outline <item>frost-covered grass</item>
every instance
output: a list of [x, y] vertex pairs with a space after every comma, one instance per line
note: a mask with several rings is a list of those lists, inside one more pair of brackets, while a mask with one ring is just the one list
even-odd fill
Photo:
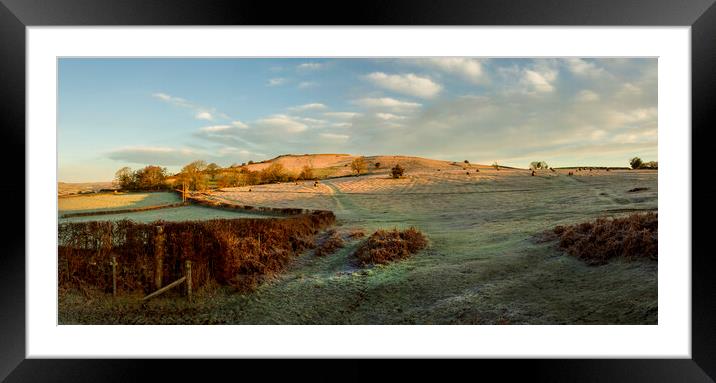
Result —
[[171, 221], [203, 220], [216, 219], [247, 218], [267, 218], [272, 216], [265, 214], [255, 214], [248, 212], [216, 209], [202, 206], [189, 205], [185, 206], [146, 211], [138, 212], [74, 217], [60, 219], [60, 222], [108, 221], [115, 221], [127, 219], [143, 223], [158, 221], [158, 220]]
[[[572, 176], [540, 171], [534, 178], [526, 171], [486, 170], [468, 176], [463, 171], [410, 174], [397, 182], [386, 180], [371, 181], [369, 176], [320, 181], [322, 187], [290, 184], [256, 187], [250, 192], [232, 188], [220, 195], [243, 204], [288, 207], [329, 208], [337, 214], [339, 230], [363, 229], [367, 234], [379, 229], [416, 227], [428, 237], [429, 247], [408, 259], [386, 265], [364, 268], [357, 265], [352, 254], [364, 238], [347, 241], [344, 247], [329, 256], [316, 257], [309, 251], [297, 259], [284, 274], [250, 294], [236, 294], [219, 289], [188, 308], [178, 299], [166, 298], [150, 302], [150, 311], [134, 303], [123, 303], [121, 319], [117, 319], [116, 310], [70, 304], [68, 299], [81, 300], [81, 296], [72, 296], [61, 302], [60, 323], [187, 323], [284, 324], [657, 324], [657, 263], [653, 261], [614, 261], [602, 266], [591, 266], [562, 252], [550, 243], [537, 243], [533, 236], [557, 225], [568, 225], [591, 220], [601, 216], [619, 216], [630, 212], [657, 208], [657, 173], [636, 171], [580, 172]], [[634, 187], [649, 187], [645, 192], [629, 193]]]

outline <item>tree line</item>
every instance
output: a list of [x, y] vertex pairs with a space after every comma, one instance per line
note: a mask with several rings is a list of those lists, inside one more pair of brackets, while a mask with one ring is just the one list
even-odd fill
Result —
[[[133, 191], [144, 190], [160, 190], [185, 187], [189, 190], [207, 190], [210, 186], [225, 187], [247, 186], [270, 183], [317, 179], [314, 170], [311, 166], [304, 166], [299, 173], [290, 172], [280, 163], [272, 163], [263, 169], [256, 171], [249, 170], [246, 163], [223, 168], [215, 163], [207, 163], [201, 159], [185, 165], [180, 172], [173, 175], [169, 175], [166, 168], [150, 165], [138, 170], [133, 170], [128, 167], [121, 168], [115, 174], [115, 182], [120, 189]], [[248, 163], [253, 164], [253, 160]]]

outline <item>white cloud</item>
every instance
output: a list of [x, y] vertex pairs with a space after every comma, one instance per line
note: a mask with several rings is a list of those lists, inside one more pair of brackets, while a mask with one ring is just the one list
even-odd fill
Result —
[[321, 103], [310, 103], [306, 104], [289, 108], [289, 110], [300, 112], [301, 111], [321, 110], [327, 108], [327, 106]]
[[643, 94], [642, 93], [642, 91], [640, 87], [632, 83], [628, 82], [624, 83], [617, 93], [617, 96], [622, 97], [634, 96]]
[[170, 166], [183, 165], [201, 156], [201, 153], [190, 149], [181, 149], [159, 146], [127, 146], [110, 151], [107, 155], [110, 159], [145, 165], [152, 164], [150, 165]]
[[402, 110], [414, 110], [420, 108], [422, 105], [418, 103], [403, 101], [387, 97], [381, 98], [364, 98], [352, 101], [355, 104], [367, 108], [379, 109]]
[[355, 112], [326, 112], [322, 114], [327, 117], [341, 119], [351, 119], [357, 116], [359, 116], [362, 114]]
[[192, 110], [194, 114], [194, 119], [212, 121], [218, 118], [221, 119], [230, 119], [226, 114], [218, 112], [213, 108], [202, 106], [183, 98], [173, 96], [162, 92], [152, 93], [152, 97], [175, 106]]
[[596, 66], [594, 63], [578, 58], [566, 58], [565, 61], [569, 70], [573, 73], [577, 75], [583, 76], [596, 77], [601, 75], [605, 73], [604, 69]]
[[272, 78], [268, 80], [267, 86], [278, 86], [283, 84], [286, 83], [287, 80], [284, 78]]
[[242, 129], [248, 129], [249, 127], [249, 126], [241, 121], [237, 120], [233, 120], [231, 124], [235, 127]]
[[576, 99], [581, 102], [591, 102], [598, 101], [600, 100], [600, 96], [596, 93], [593, 91], [586, 89], [581, 91], [577, 94]]
[[303, 63], [297, 66], [298, 69], [303, 70], [315, 70], [320, 69], [324, 66], [323, 65], [322, 63], [312, 62], [308, 62], [310, 63]]
[[397, 115], [390, 113], [376, 113], [376, 117], [380, 119], [388, 121], [389, 120], [402, 120], [407, 118], [405, 116]]
[[258, 120], [257, 124], [263, 127], [277, 129], [283, 132], [288, 133], [299, 133], [307, 130], [308, 127], [304, 124], [288, 116], [284, 115], [275, 115], [269, 117]]
[[554, 87], [552, 83], [557, 78], [557, 72], [553, 70], [543, 70], [541, 71], [529, 69], [525, 69], [523, 73], [522, 82], [529, 87], [528, 92], [544, 93], [554, 91]]
[[224, 132], [232, 129], [233, 127], [230, 125], [214, 125], [212, 126], [208, 126], [200, 128], [201, 133], [202, 132], [212, 133], [219, 132]]
[[152, 96], [160, 100], [176, 106], [190, 108], [196, 107], [197, 106], [183, 98], [172, 96], [162, 92], [152, 93]]
[[419, 61], [426, 66], [437, 68], [447, 73], [457, 75], [475, 84], [479, 84], [484, 83], [486, 79], [486, 75], [483, 70], [481, 61], [473, 58], [455, 57], [443, 57], [439, 58], [431, 58]]
[[322, 138], [334, 141], [337, 141], [344, 142], [351, 138], [349, 137], [351, 136], [343, 134], [327, 133], [321, 133], [320, 135]]
[[608, 116], [608, 121], [612, 127], [637, 126], [641, 126], [656, 122], [658, 116], [657, 107], [652, 107], [650, 108], [638, 108], [624, 112], [620, 111], [611, 111]]
[[201, 111], [195, 114], [195, 118], [201, 120], [206, 120], [210, 121], [213, 120], [213, 117], [211, 113], [206, 111]]
[[407, 74], [391, 75], [381, 72], [375, 72], [364, 76], [375, 85], [395, 92], [422, 98], [432, 98], [441, 92], [442, 86], [427, 77], [421, 77], [411, 73]]

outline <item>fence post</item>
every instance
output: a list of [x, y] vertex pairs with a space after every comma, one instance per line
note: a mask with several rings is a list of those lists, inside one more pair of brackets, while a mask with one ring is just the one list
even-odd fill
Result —
[[116, 297], [117, 289], [116, 270], [117, 264], [116, 259], [116, 255], [115, 257], [113, 254], [111, 263], [112, 265], [112, 273], [113, 293], [113, 297]]
[[155, 245], [155, 287], [158, 289], [162, 287], [163, 269], [164, 247], [164, 243], [163, 226], [156, 226]]
[[188, 300], [191, 301], [192, 299], [192, 281], [191, 266], [191, 262], [190, 260], [186, 260], [185, 264], [186, 274], [187, 292]]

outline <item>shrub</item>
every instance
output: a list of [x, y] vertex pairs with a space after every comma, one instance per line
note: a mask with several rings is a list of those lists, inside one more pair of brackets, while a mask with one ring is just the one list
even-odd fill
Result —
[[381, 165], [381, 164], [380, 162], [376, 162], [374, 165], [376, 169], [379, 169]]
[[367, 170], [367, 163], [366, 163], [364, 158], [362, 157], [357, 157], [352, 161], [351, 165], [351, 169], [359, 175]]
[[403, 168], [398, 164], [396, 164], [391, 170], [391, 174], [393, 178], [397, 179], [403, 176], [404, 172], [404, 168]]
[[648, 213], [644, 214], [633, 214], [627, 217], [610, 219], [606, 218], [599, 218], [595, 221], [568, 226], [557, 226], [552, 230], [558, 241], [558, 246], [569, 254], [583, 260], [590, 265], [599, 265], [607, 263], [610, 259], [618, 257], [629, 259], [645, 259], [658, 260], [658, 218], [656, 213]]
[[425, 236], [415, 228], [412, 227], [401, 232], [396, 229], [389, 231], [383, 230], [379, 230], [375, 232], [362, 243], [357, 249], [354, 254], [358, 260], [362, 265], [373, 264], [385, 264], [392, 261], [406, 258], [414, 254], [423, 249], [427, 246], [427, 240]]

